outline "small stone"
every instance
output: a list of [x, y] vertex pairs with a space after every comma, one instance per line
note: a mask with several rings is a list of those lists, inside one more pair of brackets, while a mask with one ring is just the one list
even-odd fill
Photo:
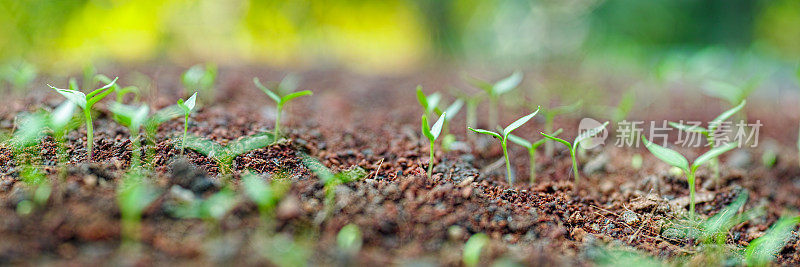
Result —
[[634, 225], [639, 222], [639, 216], [635, 213], [631, 211], [626, 211], [622, 213], [622, 218], [625, 223], [629, 225]]

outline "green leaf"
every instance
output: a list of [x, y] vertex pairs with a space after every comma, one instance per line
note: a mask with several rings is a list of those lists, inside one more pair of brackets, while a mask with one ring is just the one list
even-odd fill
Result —
[[440, 134], [442, 130], [443, 125], [446, 119], [447, 115], [446, 113], [443, 113], [435, 123], [431, 129], [431, 134], [433, 138], [433, 140], [437, 139]]
[[159, 125], [164, 122], [181, 116], [185, 114], [182, 108], [178, 105], [171, 105], [164, 108], [154, 113], [148, 120], [147, 124], [152, 124]]
[[493, 91], [494, 95], [500, 95], [512, 90], [518, 86], [522, 82], [523, 75], [520, 71], [516, 71], [509, 76], [495, 83], [493, 87]]
[[502, 140], [502, 136], [499, 134], [491, 131], [480, 129], [474, 129], [470, 127], [467, 128], [472, 131], [480, 134], [484, 134], [492, 136], [498, 139]]
[[582, 100], [579, 100], [569, 105], [561, 106], [543, 110], [548, 116], [554, 116], [559, 114], [563, 114], [575, 112], [577, 110], [582, 106], [583, 102]]
[[490, 95], [494, 95], [494, 86], [491, 84], [479, 79], [469, 76], [464, 76], [467, 81], [467, 82], [480, 89], [486, 92], [486, 93]]
[[607, 120], [606, 122], [602, 124], [603, 125], [588, 130], [578, 135], [573, 142], [573, 149], [575, 149], [579, 143], [580, 143], [586, 139], [590, 138], [602, 132], [609, 123]]
[[244, 137], [238, 139], [234, 141], [229, 142], [225, 148], [224, 160], [231, 160], [237, 156], [251, 151], [253, 150], [262, 148], [274, 143], [274, 137], [272, 133], [262, 133], [256, 135]]
[[701, 225], [701, 229], [703, 229], [703, 239], [708, 240], [716, 235], [726, 233], [732, 226], [737, 213], [745, 204], [749, 196], [748, 192], [745, 189], [733, 202], [711, 218], [705, 221]]
[[418, 85], [416, 89], [416, 94], [418, 102], [423, 108], [424, 109], [426, 114], [427, 114], [429, 109], [429, 105], [427, 99], [427, 97], [422, 90], [422, 86], [420, 85]]
[[704, 134], [704, 135], [708, 133], [708, 130], [700, 126], [696, 125], [688, 125], [675, 122], [668, 122], [668, 124], [672, 127], [685, 132], [692, 132]]
[[673, 150], [663, 147], [651, 142], [645, 138], [641, 138], [647, 149], [655, 156], [666, 163], [672, 166], [678, 167], [687, 172], [689, 171], [689, 167], [688, 160], [677, 152]]
[[546, 138], [551, 140], [556, 141], [563, 144], [569, 148], [569, 149], [573, 149], [572, 145], [567, 141], [541, 132], [539, 133], [544, 136]]
[[430, 126], [428, 122], [427, 115], [425, 114], [423, 114], [421, 118], [422, 122], [422, 132], [425, 137], [430, 141], [432, 142], [434, 139], [434, 138], [430, 130]]
[[189, 111], [193, 110], [195, 106], [196, 102], [197, 91], [196, 93], [195, 91], [184, 103], [184, 104]]
[[118, 116], [114, 117], [123, 125], [131, 128], [137, 129], [144, 124], [147, 118], [149, 111], [149, 107], [145, 104], [141, 105], [140, 107], [136, 107], [119, 103], [114, 101], [109, 107], [110, 111]]
[[742, 110], [746, 103], [746, 100], [742, 100], [740, 104], [724, 112], [718, 116], [709, 123], [709, 131], [712, 132], [720, 125], [720, 123], [726, 120], [739, 111]]
[[[531, 148], [534, 149], [538, 148], [540, 146], [550, 139], [544, 138], [540, 139], [533, 143]], [[557, 136], [564, 131], [560, 128], [554, 132], [549, 135], [555, 137]]]
[[334, 181], [336, 179], [332, 171], [323, 164], [313, 157], [307, 154], [301, 152], [301, 160], [303, 165], [314, 173], [323, 183], [327, 184]]
[[706, 94], [710, 96], [722, 99], [729, 103], [733, 105], [738, 102], [739, 89], [735, 86], [729, 83], [721, 81], [715, 80], [708, 80], [703, 85], [703, 89]]
[[516, 129], [520, 127], [527, 122], [532, 118], [539, 112], [539, 108], [537, 106], [537, 110], [513, 122], [505, 128], [502, 132], [504, 137], [506, 136]]
[[296, 90], [299, 84], [300, 80], [299, 76], [298, 76], [294, 74], [290, 73], [286, 75], [283, 78], [280, 82], [277, 89], [279, 94], [284, 95], [286, 95]]
[[12, 144], [18, 148], [23, 148], [38, 143], [43, 135], [43, 130], [46, 125], [45, 115], [38, 113], [34, 113], [32, 114], [24, 114], [19, 117], [18, 124], [18, 129], [14, 133]]
[[464, 103], [465, 102], [460, 99], [455, 100], [452, 104], [443, 112], [447, 114], [447, 118], [445, 118], [449, 121], [453, 119], [460, 110], [464, 104]]
[[55, 131], [61, 131], [69, 122], [73, 117], [76, 105], [75, 103], [69, 100], [63, 102], [50, 113], [50, 121], [49, 119], [50, 127]]
[[531, 149], [533, 146], [530, 142], [522, 138], [512, 134], [507, 135], [507, 139], [516, 144], [526, 148], [527, 149]]
[[281, 103], [281, 98], [276, 94], [270, 90], [260, 82], [259, 78], [255, 77], [253, 79], [254, 84], [261, 90], [277, 103]]
[[66, 89], [60, 89], [52, 86], [48, 84], [48, 86], [66, 98], [70, 101], [79, 106], [83, 109], [85, 109], [87, 103], [85, 94], [81, 92], [76, 90]]
[[745, 251], [745, 259], [747, 264], [751, 266], [765, 266], [774, 260], [776, 256], [784, 247], [792, 235], [793, 230], [800, 221], [800, 216], [784, 216], [771, 226], [764, 235], [752, 241], [747, 247]]
[[[86, 95], [88, 103], [89, 102], [96, 102], [102, 99], [116, 88], [116, 82], [118, 79], [118, 77], [114, 77], [116, 78], [112, 80], [102, 87], [95, 90]], [[109, 88], [113, 90], [109, 90], [104, 92], [102, 91]]]
[[693, 162], [692, 167], [695, 168], [701, 166], [708, 161], [719, 156], [720, 155], [734, 148], [738, 147], [738, 143], [732, 142], [721, 146], [713, 148], [700, 156]]
[[350, 223], [342, 228], [337, 235], [337, 243], [340, 250], [349, 253], [357, 253], [361, 248], [363, 240], [362, 239], [362, 235], [357, 225]]
[[625, 119], [633, 108], [635, 104], [635, 95], [633, 90], [629, 90], [629, 91], [625, 93], [620, 101], [617, 106], [613, 115], [614, 121], [621, 121]]
[[286, 103], [289, 101], [298, 97], [310, 95], [313, 95], [313, 92], [309, 90], [305, 90], [303, 91], [302, 91], [291, 93], [282, 97], [280, 102], [281, 104]]
[[490, 241], [487, 235], [483, 233], [477, 233], [472, 235], [465, 244], [462, 255], [462, 260], [465, 266], [471, 267], [476, 266], [480, 263], [480, 257], [482, 252], [484, 248]]
[[272, 189], [267, 182], [263, 181], [260, 177], [252, 173], [248, 173], [243, 176], [242, 181], [243, 188], [246, 195], [255, 203], [260, 207], [270, 205], [271, 200], [273, 196]]

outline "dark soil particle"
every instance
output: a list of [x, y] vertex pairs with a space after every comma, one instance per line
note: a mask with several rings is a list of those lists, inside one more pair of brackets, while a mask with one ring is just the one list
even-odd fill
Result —
[[[312, 98], [299, 98], [285, 113], [286, 140], [234, 157], [230, 174], [219, 174], [223, 171], [216, 160], [189, 149], [181, 153], [180, 142], [184, 122], [178, 118], [161, 125], [152, 143], [143, 140], [142, 163], [154, 172], [148, 177], [161, 194], [143, 213], [138, 244], [123, 241], [116, 187], [131, 163], [132, 146], [127, 129], [113, 122], [104, 107], [95, 122], [95, 144], [91, 163], [86, 163], [85, 129], [69, 132], [63, 150], [52, 137], [44, 137], [41, 144], [18, 154], [9, 146], [0, 147], [0, 264], [35, 263], [65, 265], [134, 263], [138, 265], [195, 264], [227, 264], [264, 265], [274, 261], [270, 242], [285, 234], [294, 238], [296, 244], [281, 242], [281, 247], [299, 246], [310, 252], [310, 265], [367, 265], [427, 263], [459, 266], [463, 245], [473, 233], [486, 233], [491, 240], [482, 257], [483, 265], [502, 258], [528, 265], [590, 265], [592, 251], [608, 245], [633, 247], [659, 259], [697, 255], [697, 241], [675, 237], [668, 228], [686, 208], [687, 184], [683, 178], [670, 176], [666, 166], [642, 150], [606, 146], [583, 156], [581, 165], [589, 171], [576, 183], [572, 177], [569, 155], [558, 149], [553, 157], [540, 156], [537, 183], [527, 184], [527, 153], [513, 146], [510, 152], [518, 183], [506, 184], [504, 167], [486, 168], [503, 156], [496, 141], [480, 139], [465, 145], [469, 150], [437, 151], [433, 176], [427, 178], [428, 145], [419, 138], [419, 112], [410, 86], [405, 79], [370, 79], [331, 71], [307, 73], [302, 88], [320, 88]], [[733, 227], [726, 244], [744, 246], [760, 235], [789, 208], [800, 207], [797, 158], [789, 148], [780, 150], [778, 164], [770, 169], [755, 163], [723, 166], [719, 184], [701, 185], [709, 179], [707, 171], [700, 171], [697, 209], [700, 217], [711, 217], [746, 190], [751, 194], [745, 210], [764, 205], [766, 215]], [[189, 133], [222, 143], [271, 130], [274, 118], [263, 108], [270, 102], [257, 90], [249, 88], [248, 78], [233, 71], [223, 73], [220, 95], [230, 96], [213, 105], [201, 107], [191, 118]], [[219, 221], [175, 218], [167, 209], [184, 192], [201, 200], [229, 186], [237, 192], [237, 204]], [[290, 179], [291, 187], [269, 216], [263, 216], [242, 192], [241, 178], [247, 171], [268, 179]], [[25, 215], [16, 206], [32, 196], [34, 188], [20, 181], [20, 162], [37, 162], [46, 172], [53, 191], [49, 198]], [[312, 156], [336, 173], [358, 166], [368, 173], [364, 179], [334, 186], [335, 200], [327, 203], [324, 184], [303, 162], [303, 153]], [[364, 240], [362, 250], [356, 255], [343, 255], [336, 245], [336, 233], [349, 222], [359, 226]], [[3, 109], [1, 125], [10, 131], [15, 113], [37, 98], [52, 106], [58, 104], [57, 95], [35, 90], [29, 98], [14, 100], [15, 104]], [[170, 75], [160, 74], [160, 92], [147, 101], [158, 107], [166, 106], [183, 93]], [[800, 238], [795, 234], [777, 257], [778, 265], [800, 265]], [[515, 132], [530, 138], [543, 126], [543, 121], [535, 121]], [[450, 124], [458, 140], [467, 140], [460, 116]], [[557, 127], [574, 130], [578, 115], [557, 120]], [[407, 78], [441, 84], [452, 79], [431, 75]], [[642, 169], [633, 169], [629, 164], [632, 154], [645, 155]], [[523, 108], [507, 107], [502, 119], [512, 120]], [[662, 118], [655, 108], [641, 116]], [[751, 155], [760, 155], [760, 148], [745, 148]], [[771, 137], [784, 143], [792, 140], [776, 135]], [[358, 81], [356, 89], [341, 81]], [[267, 72], [262, 77], [279, 77], [279, 73]]]

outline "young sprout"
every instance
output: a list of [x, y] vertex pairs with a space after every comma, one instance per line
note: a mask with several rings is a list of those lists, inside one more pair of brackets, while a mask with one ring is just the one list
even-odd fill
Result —
[[84, 111], [87, 133], [87, 162], [90, 162], [92, 157], [93, 139], [93, 126], [91, 112], [93, 105], [101, 100], [114, 91], [115, 88], [113, 86], [116, 82], [118, 78], [116, 78], [104, 86], [93, 91], [88, 94], [85, 94], [77, 90], [77, 84], [74, 79], [70, 80], [69, 89], [59, 89], [48, 84], [48, 86], [55, 90], [70, 101], [81, 107]]
[[324, 183], [326, 214], [331, 214], [335, 198], [335, 190], [336, 186], [363, 179], [367, 174], [365, 170], [357, 166], [352, 167], [335, 174], [328, 168], [315, 158], [305, 153], [301, 153], [302, 164], [318, 177]]
[[198, 64], [191, 67], [181, 75], [181, 81], [187, 90], [197, 92], [201, 92], [201, 97], [205, 102], [203, 103], [209, 103], [214, 100], [215, 96], [213, 89], [214, 84], [217, 74], [217, 67], [213, 64], [209, 63], [204, 67]]
[[[531, 185], [535, 182], [536, 174], [536, 156], [538, 147], [545, 143], [548, 139], [544, 138], [532, 143], [520, 137], [510, 134], [508, 137], [510, 141], [524, 147], [528, 150], [529, 155], [530, 175], [529, 173]], [[559, 129], [549, 135], [556, 137], [564, 130], [563, 129]]]
[[626, 119], [628, 115], [635, 105], [636, 97], [634, 90], [629, 90], [623, 94], [616, 106], [604, 106], [600, 105], [592, 107], [598, 112], [611, 119], [612, 122], [616, 123]]
[[585, 140], [594, 136], [602, 132], [609, 123], [607, 120], [606, 122], [599, 126], [579, 134], [572, 143], [562, 139], [544, 133], [540, 133], [545, 137], [563, 144], [568, 148], [572, 162], [573, 171], [574, 175], [574, 179], [577, 184], [580, 178], [578, 164], [576, 156], [576, 152], [580, 143]]
[[138, 239], [141, 217], [144, 210], [158, 197], [158, 193], [154, 186], [147, 183], [142, 175], [135, 171], [127, 174], [124, 179], [119, 185], [117, 191], [117, 201], [120, 211], [122, 223], [122, 234], [125, 239], [133, 241]]
[[512, 131], [520, 127], [532, 118], [539, 112], [539, 107], [537, 110], [515, 121], [502, 130], [501, 133], [480, 129], [467, 128], [477, 133], [489, 135], [496, 138], [501, 141], [501, 145], [503, 150], [507, 173], [506, 177], [509, 185], [513, 185], [513, 175], [511, 169], [509, 157], [507, 149], [507, 144], [508, 138]]
[[[545, 132], [553, 132], [554, 124], [554, 118], [559, 115], [564, 114], [572, 113], [578, 110], [582, 105], [582, 99], [569, 105], [564, 106], [560, 106], [548, 109], [543, 110], [543, 114], [545, 118]], [[553, 154], [554, 148], [553, 144], [549, 142], [545, 144], [545, 156], [550, 158]]]
[[353, 256], [360, 251], [363, 241], [361, 232], [357, 225], [350, 223], [342, 228], [337, 235], [337, 240], [338, 248], [343, 252], [349, 255]]
[[186, 100], [180, 99], [177, 101], [177, 105], [183, 110], [184, 114], [184, 128], [182, 141], [181, 146], [181, 155], [183, 155], [185, 148], [187, 132], [188, 132], [188, 122], [191, 111], [195, 108], [196, 100], [197, 93], [196, 92]]
[[446, 120], [447, 114], [444, 112], [434, 124], [432, 128], [428, 122], [427, 115], [423, 114], [422, 117], [422, 132], [425, 137], [429, 140], [430, 146], [430, 156], [428, 168], [427, 172], [428, 178], [431, 178], [434, 163], [435, 141], [441, 133], [444, 122]]
[[251, 151], [257, 149], [262, 148], [274, 143], [275, 138], [269, 133], [263, 133], [257, 135], [244, 137], [237, 140], [228, 142], [227, 146], [222, 146], [215, 142], [194, 136], [187, 136], [185, 147], [211, 158], [217, 162], [221, 173], [226, 173], [230, 172], [233, 161], [237, 156]]
[[[477, 108], [479, 104], [483, 101], [484, 97], [483, 93], [476, 93], [471, 95], [455, 90], [454, 89], [454, 94], [463, 102], [466, 107], [466, 130], [468, 134], [470, 132], [469, 127], [477, 127]], [[475, 136], [471, 135], [467, 137], [471, 139]]]
[[694, 218], [695, 205], [695, 175], [698, 168], [709, 161], [730, 150], [737, 147], [737, 143], [730, 143], [711, 149], [697, 158], [690, 166], [688, 160], [677, 152], [673, 150], [663, 147], [649, 141], [645, 138], [642, 138], [642, 140], [648, 150], [655, 156], [669, 165], [679, 168], [687, 175], [687, 180], [690, 191], [690, 214], [691, 218]]
[[0, 71], [0, 78], [1, 78], [11, 84], [15, 92], [23, 92], [28, 86], [36, 77], [38, 71], [35, 65], [32, 64], [25, 61], [23, 61], [18, 64], [8, 64], [3, 67]]
[[423, 108], [426, 115], [431, 115], [435, 114], [439, 116], [443, 114], [447, 114], [442, 129], [442, 134], [443, 138], [442, 145], [443, 150], [447, 151], [452, 143], [455, 142], [455, 137], [449, 134], [448, 124], [458, 113], [464, 104], [464, 102], [460, 99], [456, 100], [443, 111], [436, 106], [440, 103], [441, 97], [440, 93], [434, 93], [428, 96], [425, 95], [421, 86], [417, 86], [417, 96], [418, 102]]
[[518, 87], [522, 80], [523, 75], [520, 71], [516, 71], [509, 76], [493, 84], [471, 77], [467, 77], [470, 83], [486, 92], [490, 99], [489, 116], [489, 124], [490, 128], [498, 125], [498, 102], [500, 96]]
[[[726, 120], [744, 108], [747, 100], [742, 100], [738, 105], [724, 112], [711, 121], [707, 129], [697, 125], [689, 125], [673, 122], [667, 123], [671, 126], [682, 131], [702, 134], [705, 137], [710, 148], [714, 148], [716, 143], [715, 134], [719, 126]], [[716, 158], [712, 158], [710, 162], [709, 162], [713, 170], [713, 177], [716, 182], [719, 177], [719, 165]]]
[[767, 266], [774, 260], [776, 256], [786, 245], [793, 235], [793, 231], [800, 221], [800, 216], [783, 216], [769, 228], [764, 235], [752, 241], [747, 247], [745, 251], [745, 263], [749, 266]]
[[140, 165], [141, 157], [141, 143], [139, 140], [139, 130], [146, 121], [148, 117], [149, 107], [145, 104], [138, 107], [122, 104], [118, 102], [113, 102], [109, 107], [117, 121], [128, 128], [130, 132], [130, 139], [132, 147], [131, 168], [135, 168]]
[[[274, 129], [274, 137], [280, 137], [280, 123], [282, 110], [284, 105], [288, 102], [298, 97], [314, 94], [310, 90], [306, 90], [297, 92], [291, 92], [295, 89], [290, 86], [281, 86], [285, 83], [283, 81], [279, 84], [277, 89], [279, 89], [277, 93], [269, 89], [262, 84], [257, 77], [253, 79], [254, 84], [261, 90], [269, 96], [272, 100], [276, 102], [276, 117]], [[280, 93], [283, 96], [279, 96]], [[289, 77], [294, 77], [292, 76], [286, 76]]]
[[465, 266], [471, 267], [478, 266], [480, 262], [480, 257], [482, 252], [484, 248], [490, 242], [489, 238], [486, 234], [482, 233], [476, 233], [470, 237], [464, 246], [462, 254], [462, 261]]
[[[179, 218], [198, 218], [215, 224], [231, 211], [236, 205], [238, 201], [235, 193], [227, 187], [225, 187], [218, 192], [210, 196], [206, 199], [198, 199], [194, 198], [188, 201], [169, 208], [169, 211], [175, 216]], [[186, 190], [184, 189], [174, 189], [180, 187], [174, 187], [170, 190]]]
[[278, 180], [274, 179], [269, 183], [265, 181], [257, 175], [250, 173], [248, 173], [243, 176], [243, 188], [246, 195], [257, 205], [262, 218], [267, 219], [272, 211], [288, 190], [290, 185], [283, 180]]
[[723, 100], [731, 106], [735, 106], [742, 102], [757, 88], [761, 78], [751, 78], [745, 85], [741, 86], [734, 85], [730, 83], [717, 80], [707, 80], [703, 86], [704, 93], [710, 96], [718, 98]]
[[432, 115], [438, 109], [438, 105], [441, 99], [441, 94], [437, 92], [426, 96], [422, 90], [422, 86], [418, 85], [416, 89], [416, 93], [418, 102], [424, 109], [424, 114], [428, 115]]

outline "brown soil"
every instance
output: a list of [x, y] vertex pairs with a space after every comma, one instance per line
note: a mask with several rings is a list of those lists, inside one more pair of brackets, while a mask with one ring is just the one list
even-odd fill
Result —
[[[50, 137], [25, 154], [42, 162], [54, 189], [46, 205], [24, 216], [15, 211], [19, 202], [30, 197], [31, 189], [20, 181], [17, 160], [7, 146], [0, 151], [0, 264], [30, 263], [71, 264], [125, 263], [144, 264], [211, 264], [215, 263], [268, 264], [271, 250], [289, 245], [278, 243], [286, 233], [311, 252], [309, 263], [316, 265], [429, 263], [459, 266], [464, 242], [474, 233], [485, 232], [492, 240], [482, 259], [487, 264], [502, 257], [528, 265], [590, 265], [592, 252], [607, 245], [635, 247], [659, 259], [698, 255], [697, 240], [677, 239], [663, 232], [686, 208], [687, 185], [684, 178], [670, 175], [667, 167], [642, 148], [619, 148], [609, 145], [580, 157], [581, 167], [592, 164], [600, 167], [574, 184], [568, 152], [558, 146], [553, 157], [539, 156], [539, 176], [535, 184], [527, 183], [527, 153], [512, 144], [510, 149], [518, 183], [511, 186], [505, 182], [505, 167], [485, 168], [503, 156], [498, 142], [479, 136], [462, 150], [438, 153], [433, 178], [425, 177], [428, 149], [419, 132], [419, 110], [411, 88], [420, 81], [428, 91], [458, 83], [459, 72], [438, 73], [399, 78], [371, 78], [332, 71], [306, 72], [301, 87], [314, 90], [315, 94], [288, 105], [285, 127], [290, 141], [258, 149], [235, 158], [231, 177], [222, 179], [216, 161], [190, 150], [183, 161], [176, 145], [183, 121], [177, 118], [159, 127], [155, 156], [146, 163], [155, 171], [150, 179], [163, 190], [160, 198], [147, 208], [143, 216], [139, 246], [122, 246], [120, 215], [116, 202], [116, 186], [130, 163], [131, 155], [127, 129], [112, 121], [103, 104], [95, 125], [95, 153], [91, 164], [85, 164], [85, 131], [82, 127], [66, 136], [70, 162], [58, 167], [56, 142]], [[751, 101], [748, 108], [749, 119], [764, 122], [761, 140], [774, 139], [780, 145], [778, 165], [768, 169], [759, 163], [764, 146], [736, 151], [746, 164], [726, 164], [733, 153], [722, 156], [721, 181], [712, 183], [708, 169], [700, 169], [697, 212], [703, 217], [713, 216], [745, 190], [751, 195], [744, 209], [765, 206], [766, 215], [735, 226], [728, 235], [727, 244], [745, 246], [760, 235], [783, 214], [800, 206], [800, 171], [792, 142], [795, 135], [794, 118], [768, 102]], [[256, 73], [264, 80], [279, 80], [281, 73], [270, 70], [222, 70], [216, 104], [202, 106], [191, 118], [190, 133], [222, 143], [272, 129], [273, 120], [270, 100], [248, 82]], [[268, 174], [288, 174], [293, 184], [269, 221], [264, 222], [255, 205], [238, 193], [239, 204], [218, 223], [173, 217], [168, 211], [172, 186], [179, 186], [205, 198], [229, 184], [238, 192], [240, 176], [247, 170]], [[366, 179], [338, 186], [332, 212], [327, 212], [322, 182], [301, 162], [301, 152], [313, 156], [336, 172], [358, 165], [368, 172]], [[700, 99], [687, 100], [668, 94], [686, 108], [676, 111], [663, 104], [637, 108], [636, 119], [710, 119], [721, 109], [704, 105]], [[11, 130], [16, 113], [44, 106], [53, 107], [63, 100], [55, 93], [37, 89], [21, 99], [10, 100], [1, 110], [3, 128]], [[159, 85], [143, 98], [153, 106], [164, 107], [183, 95], [175, 68], [151, 70]], [[348, 223], [355, 223], [362, 231], [365, 247], [353, 258], [336, 250], [336, 232]], [[781, 265], [800, 265], [800, 238], [795, 234], [776, 260]], [[578, 120], [587, 113], [556, 118], [556, 127], [563, 127], [567, 138], [573, 138]], [[544, 121], [540, 118], [514, 132], [522, 136], [535, 138]], [[449, 125], [459, 140], [465, 140], [463, 113]], [[505, 108], [502, 121], [509, 122], [527, 108]], [[643, 169], [632, 169], [629, 158], [638, 153], [644, 157]], [[681, 149], [691, 160], [704, 150]]]

